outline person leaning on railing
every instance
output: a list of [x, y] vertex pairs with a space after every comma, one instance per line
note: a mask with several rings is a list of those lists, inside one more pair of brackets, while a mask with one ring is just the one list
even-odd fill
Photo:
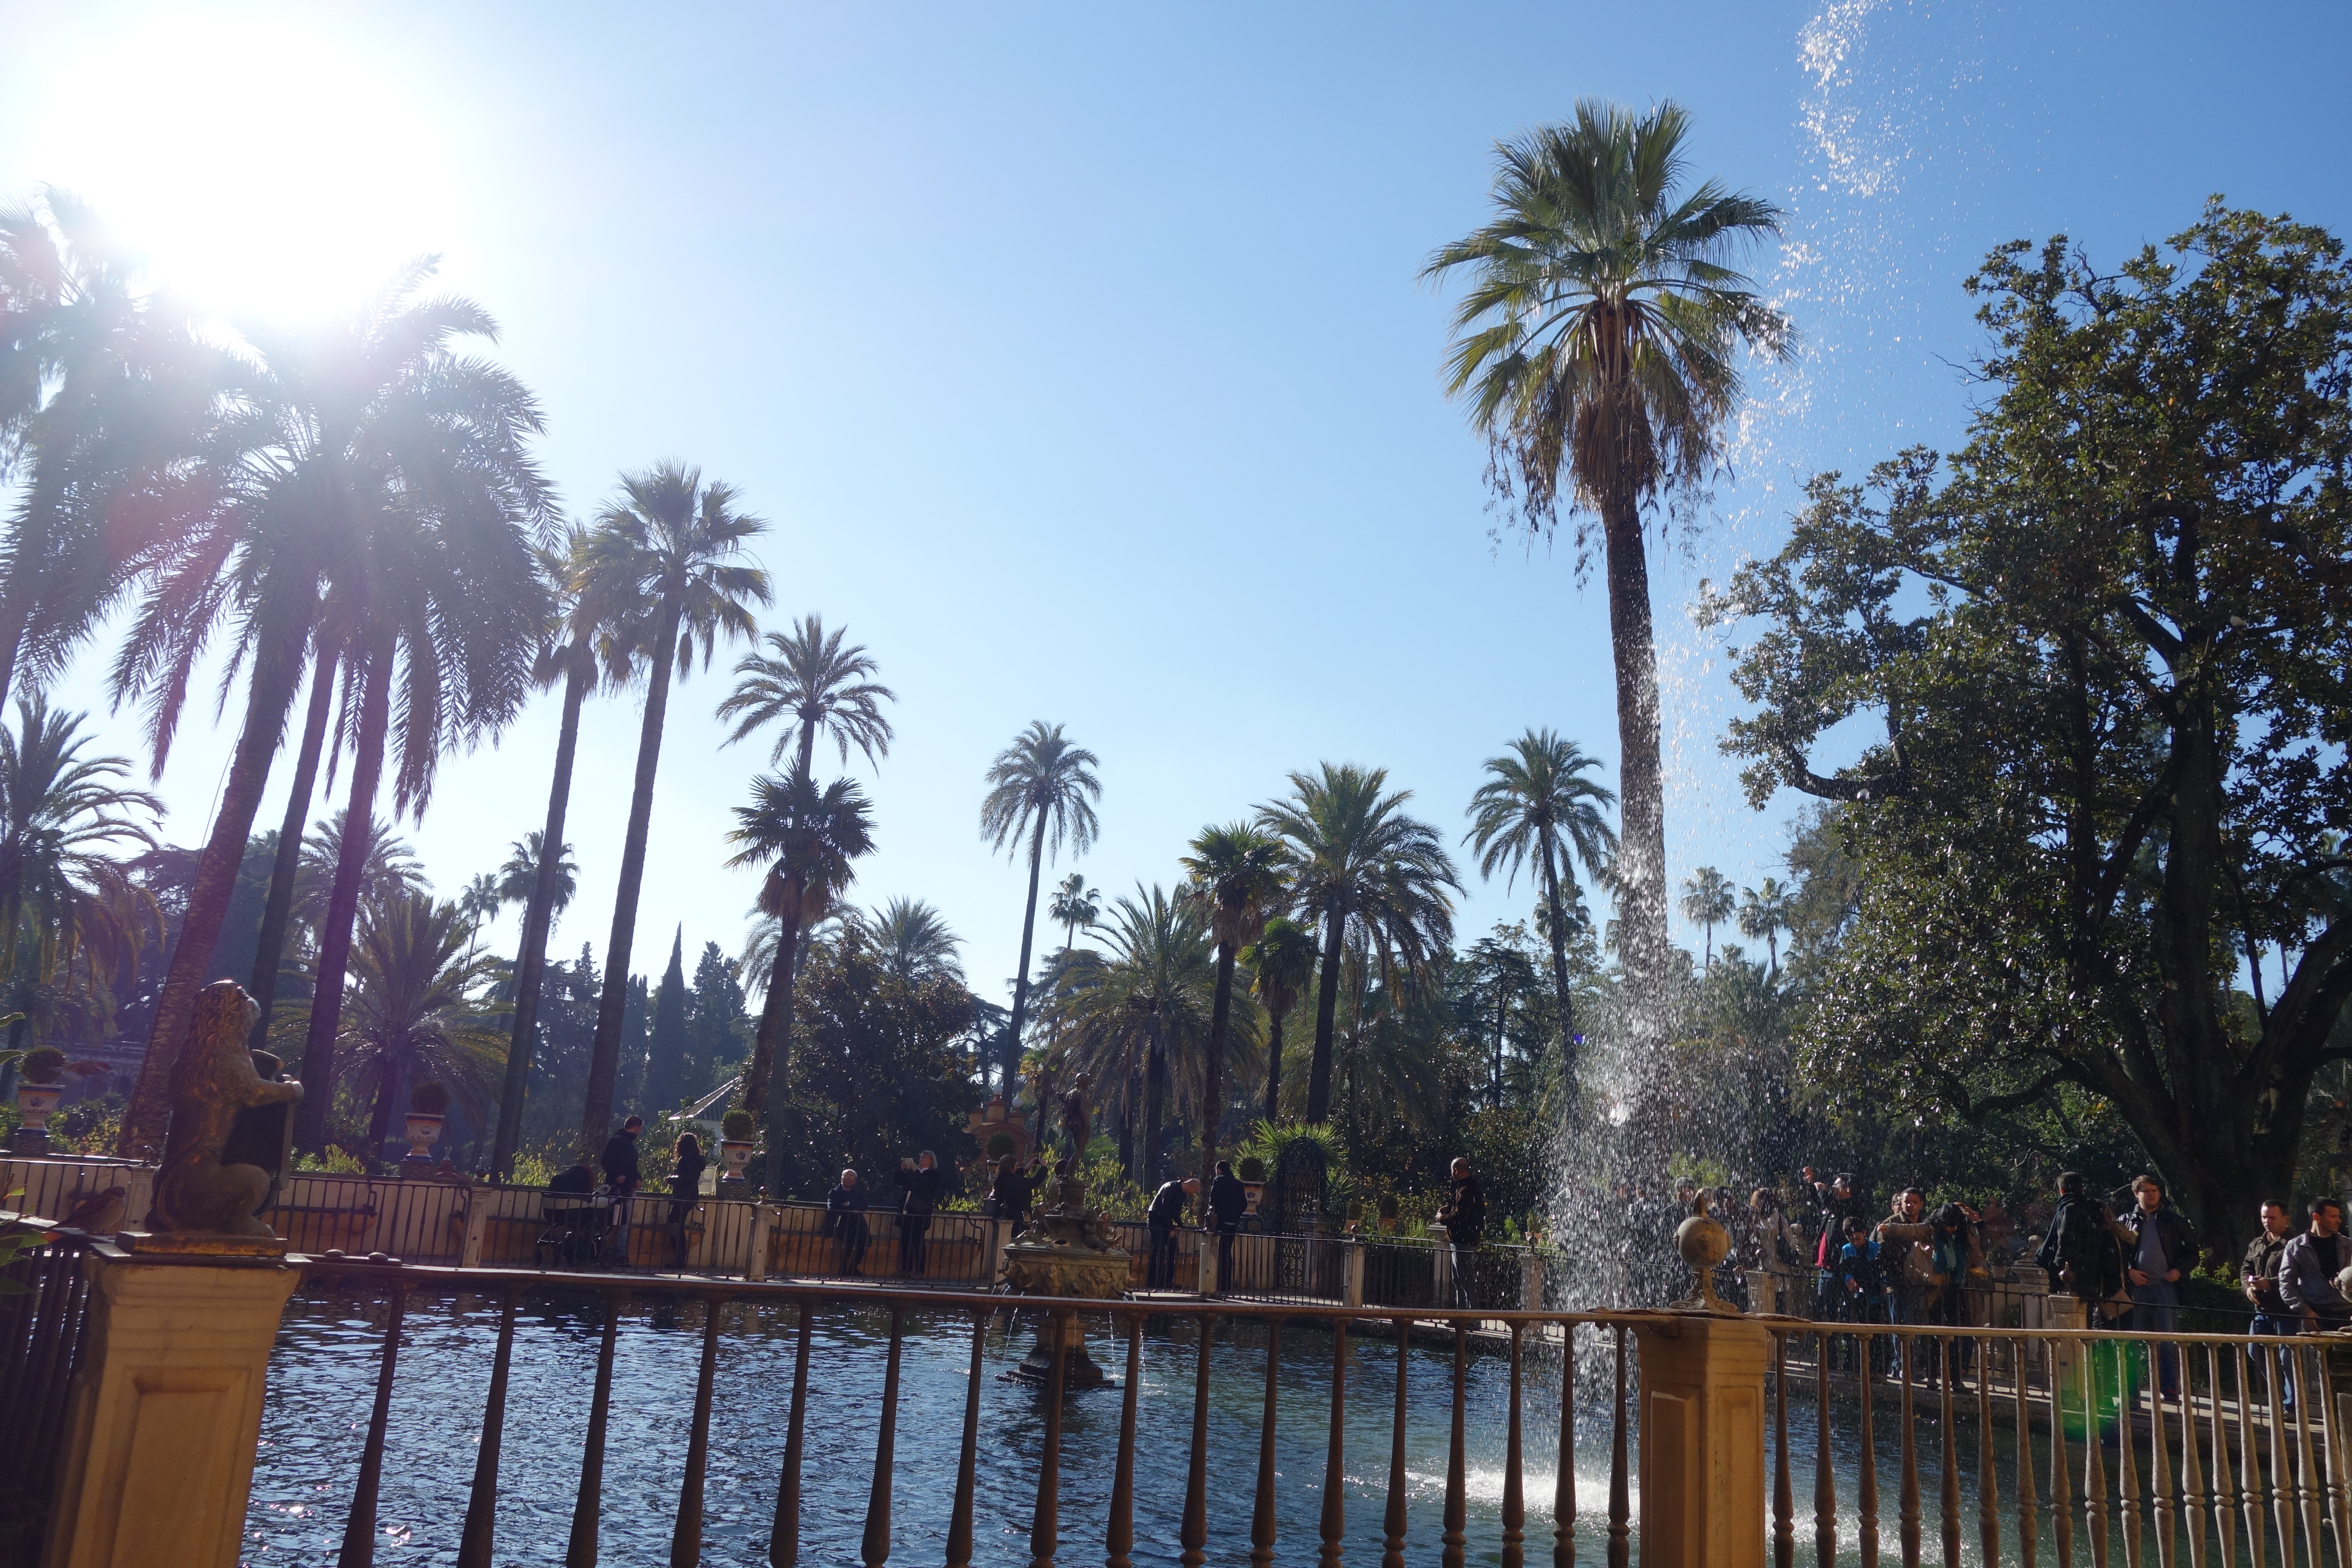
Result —
[[1172, 1289], [1176, 1265], [1175, 1231], [1181, 1224], [1187, 1198], [1200, 1191], [1198, 1178], [1168, 1181], [1159, 1188], [1145, 1213], [1150, 1248], [1147, 1270], [1147, 1289]]
[[2352, 1305], [2336, 1281], [2347, 1265], [2341, 1207], [2333, 1198], [2315, 1197], [2308, 1205], [2309, 1229], [2289, 1239], [2283, 1247], [2278, 1276], [2280, 1295], [2286, 1306], [2297, 1315], [2306, 1331], [2337, 1329], [2352, 1321]]

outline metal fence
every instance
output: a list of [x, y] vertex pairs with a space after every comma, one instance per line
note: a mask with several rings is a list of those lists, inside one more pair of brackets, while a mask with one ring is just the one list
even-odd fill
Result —
[[81, 1369], [87, 1340], [90, 1285], [79, 1264], [88, 1237], [76, 1232], [50, 1230], [42, 1245], [18, 1254], [0, 1273], [6, 1289], [0, 1290], [0, 1536], [13, 1529], [37, 1541], [54, 1488], [73, 1380]]

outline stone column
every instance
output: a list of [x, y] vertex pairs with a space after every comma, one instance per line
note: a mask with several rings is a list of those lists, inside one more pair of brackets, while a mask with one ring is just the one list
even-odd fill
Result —
[[767, 1277], [771, 1253], [772, 1219], [774, 1211], [770, 1204], [761, 1200], [752, 1205], [751, 1237], [745, 1266], [745, 1278], [750, 1280], [761, 1280]]
[[1765, 1412], [1770, 1334], [1764, 1323], [1747, 1317], [1663, 1312], [1635, 1327], [1640, 1349], [1640, 1540], [1643, 1568], [1764, 1568], [1767, 1559]]
[[1349, 1237], [1345, 1245], [1345, 1304], [1349, 1310], [1361, 1310], [1365, 1302], [1368, 1254], [1364, 1243], [1354, 1237]]
[[1204, 1227], [1193, 1233], [1196, 1259], [1196, 1277], [1197, 1293], [1206, 1297], [1217, 1294], [1223, 1285], [1217, 1269], [1216, 1235], [1211, 1228]]
[[992, 1289], [1003, 1284], [1006, 1269], [1006, 1249], [1011, 1241], [1013, 1228], [1011, 1220], [992, 1217], [989, 1222], [989, 1243], [992, 1258], [990, 1279]]
[[275, 1263], [161, 1265], [138, 1262], [109, 1248], [87, 1255], [92, 1299], [84, 1363], [74, 1383], [44, 1563], [45, 1568], [121, 1568], [166, 1563], [194, 1568], [236, 1568], [245, 1520], [260, 1422], [267, 1361], [298, 1270]]
[[1433, 1295], [1435, 1307], [1450, 1310], [1454, 1301], [1453, 1277], [1453, 1258], [1447, 1228], [1442, 1224], [1433, 1223], [1428, 1227], [1428, 1234], [1433, 1244]]
[[459, 1258], [459, 1268], [469, 1269], [480, 1268], [490, 1212], [495, 1201], [495, 1189], [486, 1184], [472, 1187], [467, 1195], [467, 1206]]
[[1538, 1311], [1544, 1309], [1543, 1268], [1541, 1255], [1534, 1246], [1528, 1246], [1522, 1254], [1519, 1305], [1523, 1310]]

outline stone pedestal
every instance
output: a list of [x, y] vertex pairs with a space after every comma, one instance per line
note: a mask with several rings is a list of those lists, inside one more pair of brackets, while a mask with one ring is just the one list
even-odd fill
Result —
[[1663, 1314], [1636, 1327], [1640, 1351], [1640, 1543], [1643, 1568], [1763, 1568], [1767, 1560], [1765, 1388], [1772, 1340], [1765, 1324], [1744, 1317], [1694, 1313]]
[[[1129, 1266], [1125, 1251], [1107, 1251], [1081, 1246], [1017, 1243], [1005, 1247], [1005, 1278], [1013, 1289], [1024, 1295], [1115, 1300], [1125, 1293]], [[1007, 1376], [1041, 1384], [1048, 1382], [1056, 1337], [1064, 1347], [1066, 1388], [1077, 1389], [1111, 1385], [1111, 1380], [1087, 1351], [1082, 1321], [1074, 1313], [1047, 1316], [1029, 1353]]]
[[43, 1568], [121, 1568], [166, 1563], [193, 1568], [236, 1568], [261, 1417], [266, 1364], [285, 1302], [299, 1275], [279, 1264], [159, 1265], [95, 1252], [86, 1258], [92, 1291], [84, 1366], [75, 1380]]

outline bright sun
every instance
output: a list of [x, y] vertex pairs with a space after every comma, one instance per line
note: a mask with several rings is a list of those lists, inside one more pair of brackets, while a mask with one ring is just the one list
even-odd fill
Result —
[[50, 97], [25, 165], [39, 181], [77, 193], [151, 258], [154, 278], [212, 312], [297, 321], [345, 309], [405, 258], [450, 247], [457, 237], [457, 204], [442, 144], [430, 121], [395, 89], [338, 47], [296, 26], [167, 17], [141, 22], [50, 76]]

